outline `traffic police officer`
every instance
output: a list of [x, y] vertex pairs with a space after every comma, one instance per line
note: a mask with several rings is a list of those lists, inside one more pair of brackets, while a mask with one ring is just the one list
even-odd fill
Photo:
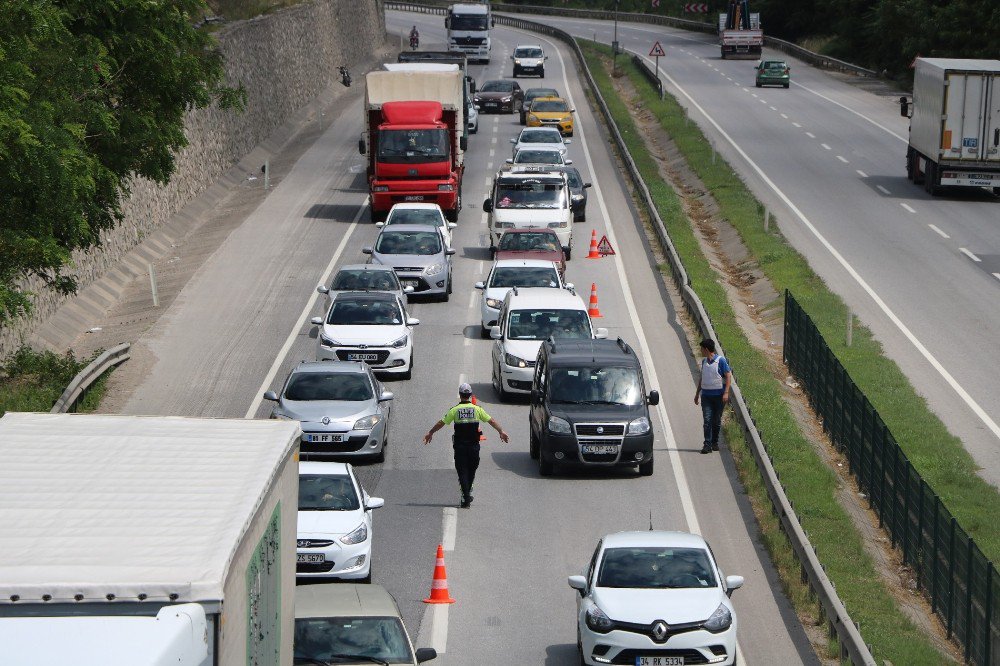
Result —
[[455, 465], [462, 493], [461, 508], [468, 508], [473, 500], [471, 493], [475, 476], [480, 460], [480, 439], [479, 422], [486, 422], [496, 429], [503, 443], [509, 442], [509, 436], [495, 420], [482, 408], [472, 403], [472, 389], [469, 383], [462, 383], [458, 388], [460, 402], [446, 413], [444, 417], [433, 426], [423, 439], [425, 445], [430, 443], [435, 432], [449, 424], [454, 424], [453, 444]]

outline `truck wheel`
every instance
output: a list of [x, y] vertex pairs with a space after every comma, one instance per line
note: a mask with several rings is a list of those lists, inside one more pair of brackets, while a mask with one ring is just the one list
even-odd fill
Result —
[[638, 469], [640, 476], [649, 476], [653, 475], [654, 467], [654, 459], [650, 458], [649, 460], [639, 465]]
[[924, 177], [924, 188], [926, 192], [932, 196], [939, 196], [941, 189], [937, 184], [937, 173], [938, 169], [935, 163], [928, 161]]

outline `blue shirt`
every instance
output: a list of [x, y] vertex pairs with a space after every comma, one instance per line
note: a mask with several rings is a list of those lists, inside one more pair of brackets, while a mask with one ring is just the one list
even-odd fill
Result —
[[722, 387], [718, 388], [705, 388], [702, 385], [701, 394], [705, 396], [722, 396], [725, 390], [725, 374], [732, 371], [726, 358], [721, 355], [716, 354], [710, 363], [708, 358], [702, 358], [702, 364], [703, 378], [705, 373], [706, 367], [710, 368], [714, 366], [722, 380]]

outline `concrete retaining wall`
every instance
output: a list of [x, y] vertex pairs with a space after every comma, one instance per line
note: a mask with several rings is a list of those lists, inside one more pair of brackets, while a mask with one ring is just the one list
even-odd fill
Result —
[[[165, 187], [140, 178], [133, 182], [131, 195], [123, 204], [124, 221], [116, 228], [103, 234], [101, 246], [75, 254], [71, 274], [77, 278], [81, 294], [99, 279], [121, 268], [119, 264], [131, 250], [207, 189], [254, 148], [272, 134], [285, 120], [339, 80], [338, 66], [346, 64], [357, 79], [360, 73], [351, 66], [369, 59], [387, 44], [382, 0], [317, 0], [254, 19], [226, 25], [217, 34], [225, 58], [228, 84], [242, 83], [248, 95], [245, 112], [226, 112], [213, 107], [189, 112], [185, 123], [189, 146], [178, 154], [174, 176]], [[0, 360], [26, 341], [58, 348], [56, 341], [37, 329], [69, 299], [45, 288], [38, 280], [26, 283], [27, 288], [36, 293], [32, 317], [0, 330]], [[90, 294], [83, 306], [98, 309], [103, 305]]]

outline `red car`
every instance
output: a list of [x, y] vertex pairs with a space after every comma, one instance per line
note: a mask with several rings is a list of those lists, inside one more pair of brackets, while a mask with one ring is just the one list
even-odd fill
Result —
[[558, 265], [560, 276], [565, 277], [565, 255], [558, 237], [553, 230], [540, 228], [527, 228], [523, 229], [510, 229], [504, 232], [500, 238], [496, 247], [491, 249], [494, 259], [534, 259], [552, 261]]

